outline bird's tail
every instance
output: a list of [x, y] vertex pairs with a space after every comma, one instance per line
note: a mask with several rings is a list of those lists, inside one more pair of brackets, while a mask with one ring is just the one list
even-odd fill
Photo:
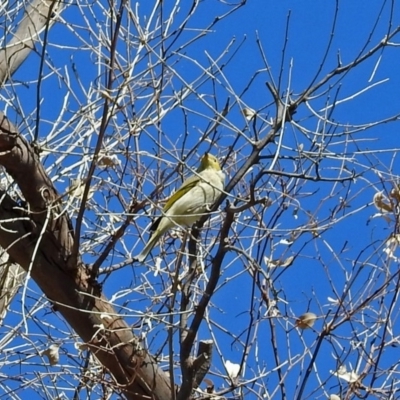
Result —
[[140, 254], [135, 257], [135, 261], [136, 260], [139, 262], [144, 262], [144, 261], [153, 248], [157, 242], [160, 236], [155, 233], [154, 233], [149, 240], [146, 245], [140, 253]]

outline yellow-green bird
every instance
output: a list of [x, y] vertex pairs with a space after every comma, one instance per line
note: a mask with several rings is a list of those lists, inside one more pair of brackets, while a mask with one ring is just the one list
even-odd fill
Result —
[[195, 174], [184, 181], [181, 187], [169, 198], [162, 211], [162, 215], [153, 223], [150, 229], [152, 232], [150, 239], [142, 251], [135, 259], [142, 263], [163, 234], [168, 230], [176, 226], [191, 226], [204, 215], [221, 194], [224, 187], [225, 174], [222, 171], [217, 158], [209, 153], [205, 153], [201, 160], [200, 165]]

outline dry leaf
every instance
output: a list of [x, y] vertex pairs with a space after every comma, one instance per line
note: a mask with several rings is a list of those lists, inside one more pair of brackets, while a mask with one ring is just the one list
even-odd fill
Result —
[[345, 366], [343, 365], [339, 367], [339, 368], [336, 372], [332, 371], [330, 371], [331, 373], [332, 374], [346, 381], [346, 382], [353, 383], [357, 381], [359, 377], [354, 371], [347, 372], [347, 370]]
[[209, 393], [214, 393], [214, 389], [215, 387], [213, 381], [209, 379], [205, 378], [204, 381], [207, 385], [206, 392]]
[[378, 192], [374, 195], [373, 200], [374, 204], [376, 208], [380, 211], [392, 212], [393, 210], [392, 206], [387, 198], [383, 193], [384, 192]]
[[225, 367], [227, 371], [229, 377], [233, 380], [238, 376], [240, 369], [240, 365], [235, 363], [233, 363], [229, 360], [228, 359], [225, 363]]
[[48, 358], [50, 365], [53, 365], [51, 366], [58, 364], [59, 360], [59, 348], [60, 346], [56, 344], [52, 344], [49, 348], [43, 351], [42, 354]]
[[255, 110], [254, 110], [250, 108], [243, 108], [242, 111], [243, 116], [245, 117], [247, 121], [249, 121], [253, 118], [254, 118], [256, 114]]
[[299, 317], [296, 322], [296, 327], [298, 327], [301, 329], [307, 329], [311, 328], [314, 324], [317, 318], [316, 314], [315, 314], [311, 312], [307, 312]]

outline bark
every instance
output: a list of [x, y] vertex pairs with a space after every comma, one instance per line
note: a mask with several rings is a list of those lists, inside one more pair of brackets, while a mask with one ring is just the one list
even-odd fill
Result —
[[199, 386], [208, 372], [211, 366], [212, 359], [212, 355], [214, 344], [213, 340], [204, 340], [199, 342], [199, 346], [196, 359], [194, 362], [194, 380], [193, 387], [196, 388]]
[[130, 399], [141, 399], [145, 396], [152, 399], [172, 399], [169, 379], [139, 342], [128, 325], [100, 292], [95, 283], [91, 281], [89, 272], [79, 257], [71, 257], [74, 241], [72, 226], [68, 216], [62, 213], [61, 202], [57, 193], [33, 149], [0, 111], [0, 163], [18, 184], [27, 204], [19, 204], [4, 192], [0, 190], [0, 244], [10, 256], [11, 260], [30, 272], [31, 276], [53, 304], [55, 310], [59, 311], [77, 333], [89, 346], [98, 359], [114, 378], [115, 385]]
[[[50, 27], [55, 19], [51, 17], [61, 11], [65, 4], [57, 0], [33, 0], [27, 7], [21, 20], [13, 36], [4, 48], [0, 49], [0, 87], [4, 84], [20, 66], [34, 48], [36, 43], [40, 38], [40, 33], [45, 29]], [[2, 267], [0, 273], [0, 311], [1, 319], [4, 319], [7, 307], [18, 290], [19, 286], [24, 278], [24, 270], [17, 264], [9, 263], [3, 264], [3, 259], [1, 262]]]
[[41, 32], [52, 23], [52, 15], [60, 11], [63, 6], [63, 2], [58, 0], [33, 0], [28, 6], [20, 23], [17, 30], [5, 48], [0, 50], [0, 87], [15, 72], [28, 56], [34, 47], [35, 43], [40, 37]]

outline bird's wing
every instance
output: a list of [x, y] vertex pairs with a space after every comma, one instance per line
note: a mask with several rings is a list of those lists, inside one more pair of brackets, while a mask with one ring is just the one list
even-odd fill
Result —
[[199, 177], [197, 176], [191, 176], [185, 181], [184, 182], [180, 188], [169, 198], [163, 209], [163, 213], [167, 212], [177, 200], [183, 196], [187, 193], [194, 187], [196, 186], [199, 181]]
[[[196, 186], [199, 181], [199, 177], [197, 176], [192, 176], [185, 180], [182, 185], [168, 200], [163, 209], [163, 214], [167, 212], [175, 203], [175, 202], [187, 193]], [[150, 228], [150, 231], [155, 231], [158, 227], [163, 217], [164, 216], [159, 216], [153, 223]]]

